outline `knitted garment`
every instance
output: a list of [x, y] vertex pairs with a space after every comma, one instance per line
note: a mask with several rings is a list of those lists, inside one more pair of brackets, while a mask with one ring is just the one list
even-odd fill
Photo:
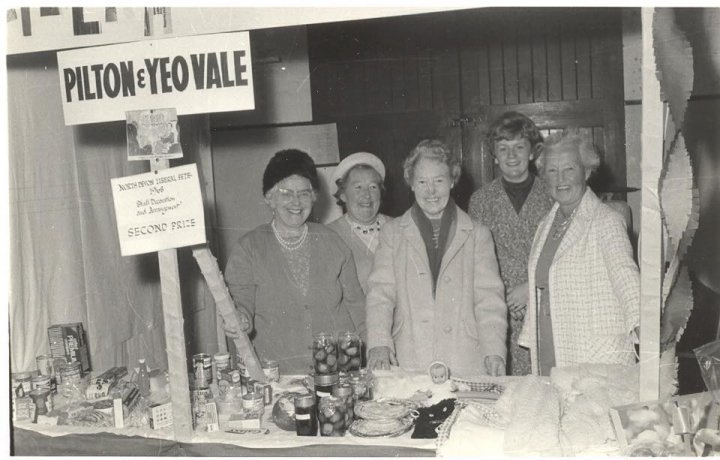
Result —
[[289, 270], [291, 275], [291, 282], [299, 289], [303, 296], [307, 296], [309, 287], [310, 271], [310, 250], [306, 239], [299, 248], [294, 250], [289, 250], [281, 245], [281, 250], [287, 261]]
[[450, 198], [441, 217], [440, 227], [436, 237], [431, 219], [426, 216], [417, 203], [413, 204], [411, 216], [421, 235], [424, 242], [431, 271], [433, 284], [433, 296], [435, 293], [440, 267], [447, 245], [450, 235], [450, 231], [452, 224], [457, 220], [457, 207], [452, 198]]
[[[527, 264], [534, 234], [539, 223], [551, 208], [553, 203], [544, 181], [536, 177], [533, 181], [530, 191], [519, 212], [515, 210], [511, 200], [503, 185], [502, 178], [498, 178], [473, 193], [469, 204], [468, 213], [473, 220], [480, 222], [489, 227], [494, 240], [501, 276], [506, 290], [527, 281]], [[520, 347], [517, 343], [524, 319], [515, 319], [508, 314], [509, 331], [508, 338], [508, 370], [513, 375], [525, 375], [531, 372], [530, 357], [527, 349]]]

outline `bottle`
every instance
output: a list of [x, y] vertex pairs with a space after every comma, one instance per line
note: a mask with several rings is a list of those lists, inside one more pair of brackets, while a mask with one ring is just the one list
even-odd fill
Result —
[[147, 397], [150, 395], [150, 380], [149, 371], [145, 362], [145, 358], [140, 358], [138, 361], [139, 368], [137, 374], [137, 379], [136, 383], [139, 391], [142, 396]]

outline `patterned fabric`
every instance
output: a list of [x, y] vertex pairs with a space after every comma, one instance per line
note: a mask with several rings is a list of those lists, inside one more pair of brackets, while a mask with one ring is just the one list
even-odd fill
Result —
[[336, 233], [321, 224], [308, 223], [309, 230], [305, 244], [309, 247], [309, 278], [307, 295], [303, 296], [301, 290], [292, 282], [293, 276], [281, 248], [269, 224], [263, 224], [241, 237], [231, 252], [225, 271], [225, 278], [232, 298], [237, 308], [252, 318], [254, 330], [250, 337], [261, 358], [277, 360], [283, 373], [307, 373], [312, 361], [309, 346], [315, 333], [322, 332], [357, 331], [365, 339], [365, 298], [357, 279], [355, 264], [350, 250]]
[[[636, 361], [631, 332], [639, 323], [639, 270], [632, 257], [632, 250], [622, 216], [599, 200], [591, 190], [587, 189], [550, 267], [549, 281], [550, 287], [549, 297], [557, 367], [587, 363], [631, 364]], [[556, 203], [538, 228], [533, 244], [528, 266], [529, 284], [532, 293], [535, 286], [535, 272], [540, 252], [548, 236], [558, 208]], [[530, 296], [525, 324], [518, 343], [531, 349], [532, 373], [537, 374], [537, 342], [536, 323], [537, 307], [535, 296]]]
[[[368, 245], [360, 239], [356, 233], [352, 228], [347, 218], [344, 215], [327, 225], [331, 229], [339, 235], [352, 252], [356, 267], [357, 276], [364, 294], [367, 294], [367, 280], [371, 271], [375, 253], [379, 240], [379, 234], [375, 232], [373, 238], [374, 242]], [[382, 214], [378, 214], [378, 221], [383, 227], [391, 218]]]
[[[536, 176], [531, 190], [520, 212], [516, 212], [503, 186], [501, 176], [472, 194], [469, 206], [469, 215], [475, 220], [489, 227], [493, 236], [501, 275], [506, 291], [515, 286], [527, 282], [527, 264], [534, 234], [540, 221], [552, 207], [552, 201], [545, 182]], [[523, 319], [516, 320], [509, 316], [509, 369], [512, 375], [527, 375], [530, 371], [530, 358], [527, 350], [518, 346], [517, 340], [523, 325]]]
[[307, 296], [309, 285], [310, 261], [310, 251], [306, 239], [301, 246], [295, 250], [290, 250], [281, 246], [281, 249], [287, 261], [289, 270], [291, 275], [291, 280], [295, 286], [299, 289], [303, 296]]
[[436, 293], [433, 298], [431, 273], [425, 244], [409, 210], [383, 227], [372, 271], [368, 280], [369, 289], [367, 299], [368, 350], [378, 346], [386, 346], [395, 352], [400, 366], [409, 369], [426, 369], [432, 361], [439, 360], [447, 364], [453, 376], [470, 376], [488, 374], [483, 361], [490, 355], [506, 356], [507, 309], [503, 297], [503, 285], [498, 273], [497, 263], [490, 232], [485, 226], [474, 223], [462, 210], [457, 210], [457, 227], [451, 230], [447, 248], [441, 262]]

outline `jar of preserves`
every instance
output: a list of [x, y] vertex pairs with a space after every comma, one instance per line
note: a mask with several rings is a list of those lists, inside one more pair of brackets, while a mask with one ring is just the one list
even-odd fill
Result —
[[332, 334], [322, 332], [315, 335], [313, 339], [313, 346], [312, 350], [313, 354], [313, 366], [316, 374], [332, 374], [337, 372], [337, 346], [335, 338]]
[[315, 396], [310, 393], [294, 397], [295, 415], [295, 420], [296, 434], [299, 436], [317, 436], [318, 426], [318, 422], [316, 410], [316, 403]]
[[354, 397], [356, 401], [365, 401], [373, 399], [373, 389], [374, 383], [371, 374], [365, 369], [360, 369], [360, 370], [351, 372], [350, 375], [349, 382], [353, 388], [354, 392]]
[[333, 393], [332, 395], [342, 401], [345, 406], [347, 410], [345, 413], [345, 428], [348, 428], [354, 419], [354, 405], [355, 401], [354, 396], [354, 392], [353, 387], [348, 383], [343, 384], [339, 384], [333, 389]]
[[314, 387], [316, 399], [316, 403], [318, 404], [322, 398], [332, 396], [333, 389], [338, 382], [338, 374], [337, 373], [333, 374], [322, 374], [314, 376]]
[[347, 429], [347, 416], [348, 408], [342, 399], [332, 396], [321, 398], [318, 409], [318, 423], [321, 436], [344, 436]]
[[348, 372], [360, 369], [361, 365], [362, 349], [362, 343], [358, 334], [354, 332], [344, 332], [339, 335], [338, 340], [338, 369], [341, 371]]

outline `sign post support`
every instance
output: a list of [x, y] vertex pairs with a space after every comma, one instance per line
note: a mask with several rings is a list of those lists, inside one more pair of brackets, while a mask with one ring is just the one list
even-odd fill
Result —
[[[173, 419], [173, 426], [176, 440], [181, 441], [191, 440], [193, 431], [189, 391], [188, 373], [185, 342], [177, 250], [173, 248], [158, 251], [158, 258], [160, 278], [165, 340], [168, 357], [168, 373]], [[169, 160], [154, 159], [150, 162], [152, 172], [169, 168]]]

